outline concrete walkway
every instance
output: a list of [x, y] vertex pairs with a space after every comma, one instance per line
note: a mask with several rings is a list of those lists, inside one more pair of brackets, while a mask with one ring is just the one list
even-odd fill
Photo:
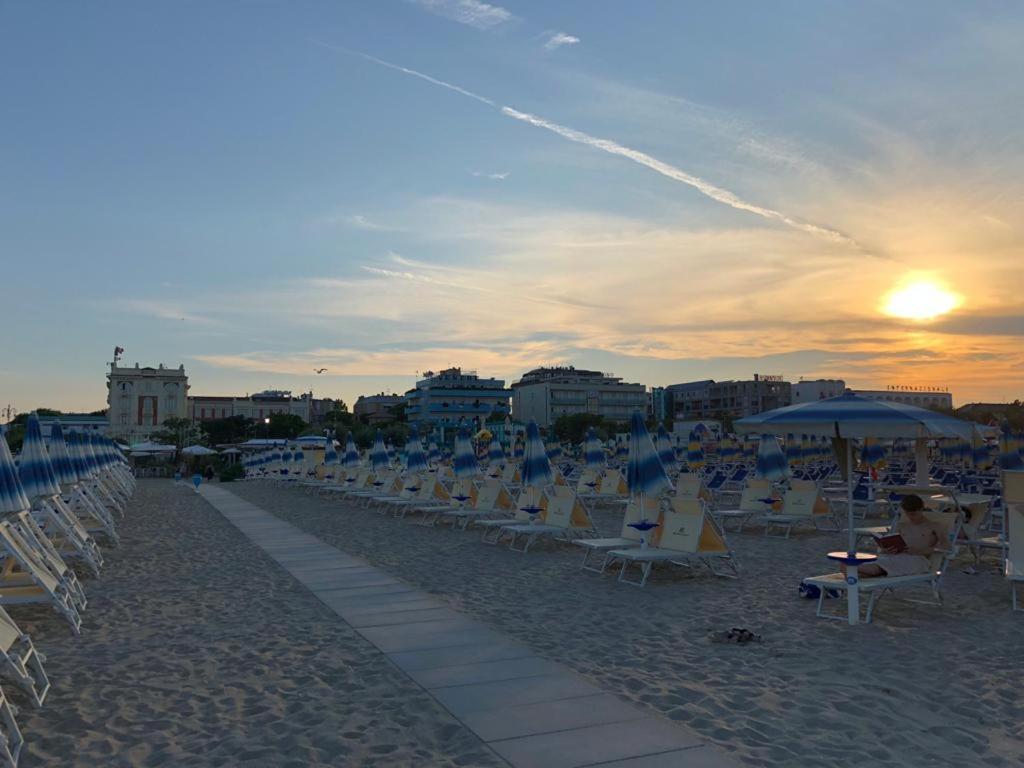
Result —
[[687, 727], [645, 712], [605, 692], [559, 664], [537, 657], [530, 650], [360, 559], [344, 553], [220, 487], [204, 485], [199, 490], [206, 500], [324, 603], [436, 699], [495, 752], [516, 768], [579, 768], [598, 765], [611, 768], [734, 768], [738, 763], [702, 740]]

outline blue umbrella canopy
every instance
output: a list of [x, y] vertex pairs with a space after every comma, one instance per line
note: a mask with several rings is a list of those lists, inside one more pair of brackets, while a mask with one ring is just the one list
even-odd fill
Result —
[[408, 473], [414, 473], [426, 471], [428, 467], [427, 457], [423, 450], [423, 448], [417, 428], [413, 426], [410, 431], [405, 449], [406, 457], [406, 469]]
[[600, 471], [605, 465], [605, 451], [593, 427], [588, 428], [584, 445], [584, 456], [587, 469]]
[[523, 440], [517, 438], [514, 443], [513, 452], [513, 457], [516, 459], [522, 459], [525, 454], [525, 444]]
[[325, 444], [325, 447], [323, 461], [324, 465], [329, 466], [339, 464], [339, 457], [333, 439], [328, 439]]
[[30, 508], [30, 502], [23, 489], [20, 482], [18, 470], [15, 464], [5, 437], [0, 434], [0, 514], [16, 513], [24, 511]]
[[546, 449], [549, 461], [557, 461], [562, 455], [562, 451], [561, 444], [556, 441], [550, 441]]
[[789, 465], [775, 436], [767, 434], [762, 434], [759, 444], [756, 461], [757, 474], [762, 478], [772, 481], [778, 481], [787, 477], [789, 473]]
[[865, 438], [861, 451], [860, 458], [861, 462], [866, 465], [877, 469], [885, 463], [886, 455], [884, 448], [878, 440], [871, 438]]
[[47, 446], [53, 468], [58, 481], [62, 485], [72, 485], [78, 481], [78, 477], [64, 438], [62, 425], [59, 420], [52, 423]]
[[293, 457], [292, 452], [290, 448], [287, 447], [282, 450], [280, 460], [281, 462], [286, 464], [291, 462]]
[[489, 445], [488, 454], [488, 459], [491, 464], [502, 464], [505, 460], [505, 454], [500, 442], [497, 437], [493, 437]]
[[652, 496], [673, 487], [646, 428], [643, 418], [639, 412], [633, 412], [629, 442], [629, 458], [627, 466], [626, 479], [631, 495], [641, 494]]
[[442, 455], [435, 441], [431, 440], [429, 444], [427, 460], [430, 465], [436, 465], [442, 461]]
[[95, 470], [91, 464], [88, 456], [85, 451], [83, 443], [83, 435], [76, 430], [70, 430], [67, 437], [67, 443], [71, 460], [77, 476], [81, 480], [93, 477], [95, 474]]
[[527, 425], [524, 455], [521, 470], [522, 482], [525, 487], [541, 488], [550, 484], [555, 480], [548, 455], [543, 442], [536, 421], [532, 421]]
[[353, 469], [359, 466], [360, 460], [359, 453], [353, 438], [350, 433], [347, 438], [345, 452], [342, 464], [346, 469]]
[[389, 465], [389, 457], [385, 445], [383, 436], [380, 430], [377, 430], [374, 443], [370, 453], [370, 465], [374, 472], [379, 472], [388, 469]]
[[40, 423], [37, 414], [31, 413], [27, 419], [24, 439], [18, 467], [20, 481], [26, 496], [31, 499], [51, 497], [60, 493], [59, 483], [53, 469], [41, 431]]
[[705, 464], [705, 455], [700, 436], [696, 429], [690, 433], [687, 451], [687, 464], [691, 470], [700, 468]]
[[477, 474], [479, 469], [468, 431], [465, 427], [460, 427], [455, 440], [454, 469], [455, 476], [459, 478], [469, 477]]
[[1008, 424], [1004, 424], [1002, 430], [1000, 437], [1000, 445], [998, 461], [999, 467], [1004, 470], [1008, 470], [1012, 471], [1024, 469], [1024, 458], [1019, 451], [1016, 440]]
[[296, 445], [292, 456], [292, 460], [297, 463], [305, 460], [304, 452], [301, 445]]
[[664, 468], [667, 470], [675, 463], [675, 452], [670, 438], [664, 425], [659, 425], [657, 432], [656, 445], [657, 452]]

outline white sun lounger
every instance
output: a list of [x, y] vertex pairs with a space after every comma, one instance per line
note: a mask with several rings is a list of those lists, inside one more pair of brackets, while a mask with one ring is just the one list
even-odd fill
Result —
[[532, 519], [531, 515], [524, 510], [528, 508], [540, 508], [539, 516], [548, 506], [548, 496], [538, 488], [526, 487], [521, 490], [513, 506], [510, 516], [476, 520], [474, 523], [476, 527], [482, 530], [482, 542], [489, 544], [497, 544], [502, 537], [502, 528], [511, 523], [529, 523]]
[[[826, 530], [839, 530], [830, 505], [813, 483], [803, 483], [791, 480], [791, 487], [784, 492], [782, 500], [782, 508], [778, 513], [770, 512], [764, 516], [765, 527], [763, 535], [788, 539], [792, 530], [799, 525], [808, 524], [817, 529], [822, 529], [822, 525], [827, 522], [831, 525]], [[771, 533], [773, 529], [783, 529], [781, 535]]]
[[742, 490], [739, 503], [737, 508], [712, 510], [712, 514], [719, 522], [724, 530], [728, 521], [733, 520], [737, 521], [736, 531], [741, 532], [744, 524], [753, 517], [760, 515], [769, 514], [772, 505], [761, 500], [773, 496], [770, 481], [758, 478], [750, 478], [745, 483]]
[[8, 520], [18, 532], [22, 538], [23, 543], [33, 551], [37, 558], [66, 589], [71, 596], [76, 608], [80, 611], [84, 610], [87, 604], [85, 592], [73, 569], [68, 566], [59, 553], [54, 545], [39, 526], [31, 512], [27, 511], [17, 515], [9, 516]]
[[461, 526], [465, 530], [472, 522], [495, 517], [508, 518], [515, 508], [515, 503], [510, 493], [500, 480], [487, 480], [477, 490], [476, 496], [472, 504], [442, 511], [438, 521], [449, 520], [454, 528]]
[[[645, 519], [655, 522], [660, 518], [661, 499], [648, 497], [644, 499], [642, 509], [639, 498], [631, 499], [625, 510], [623, 523], [619, 537], [580, 539], [575, 540], [574, 544], [583, 548], [585, 553], [581, 566], [583, 570], [600, 573], [605, 571], [609, 561], [607, 553], [613, 550], [637, 547], [641, 545], [643, 534], [628, 524]], [[590, 559], [594, 553], [602, 553], [602, 559], [599, 567], [591, 564]]]
[[1002, 471], [1002, 490], [1005, 515], [1004, 525], [1007, 536], [1007, 545], [1004, 558], [1004, 574], [1010, 586], [1012, 610], [1024, 610], [1019, 604], [1017, 589], [1019, 585], [1024, 584], [1024, 471]]
[[58, 495], [52, 499], [43, 499], [35, 513], [37, 521], [63, 557], [78, 558], [90, 568], [94, 576], [98, 576], [103, 563], [103, 558], [98, 544], [83, 526], [77, 516], [65, 506]]
[[571, 540], [580, 536], [596, 534], [596, 528], [585, 505], [578, 497], [573, 489], [566, 485], [554, 485], [544, 492], [548, 499], [547, 507], [538, 516], [539, 518], [526, 523], [510, 522], [501, 527], [499, 537], [509, 536], [509, 550], [525, 553], [535, 541], [542, 538]]
[[0, 768], [17, 768], [18, 761], [24, 744], [24, 740], [15, 718], [14, 712], [3, 691], [0, 689]]
[[41, 707], [50, 688], [50, 683], [43, 666], [45, 658], [37, 652], [29, 635], [24, 633], [4, 609], [0, 607], [0, 674], [20, 687], [36, 707]]
[[[687, 567], [702, 565], [715, 575], [735, 578], [738, 574], [738, 562], [726, 543], [724, 534], [701, 500], [672, 497], [668, 508], [663, 511], [660, 527], [655, 530], [652, 540], [654, 545], [643, 548], [612, 550], [608, 556], [610, 563], [616, 560], [622, 560], [618, 581], [635, 586], [644, 587], [656, 563], [667, 563]], [[628, 578], [629, 568], [633, 564], [640, 568], [641, 578], [637, 580]]]
[[0, 554], [4, 555], [0, 576], [0, 605], [12, 605], [32, 603], [47, 603], [67, 621], [75, 635], [80, 634], [81, 619], [73, 597], [66, 586], [52, 573], [47, 566], [31, 548], [10, 521], [0, 521]]

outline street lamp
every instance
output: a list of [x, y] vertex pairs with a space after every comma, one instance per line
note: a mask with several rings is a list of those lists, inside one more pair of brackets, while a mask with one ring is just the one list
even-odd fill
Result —
[[265, 439], [269, 439], [269, 430], [270, 418], [267, 417], [263, 419], [265, 430]]

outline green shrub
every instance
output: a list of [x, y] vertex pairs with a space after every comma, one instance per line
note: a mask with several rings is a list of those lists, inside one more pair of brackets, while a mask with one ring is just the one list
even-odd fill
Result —
[[221, 482], [228, 482], [240, 479], [244, 477], [244, 469], [238, 462], [227, 466], [220, 471], [219, 478]]

